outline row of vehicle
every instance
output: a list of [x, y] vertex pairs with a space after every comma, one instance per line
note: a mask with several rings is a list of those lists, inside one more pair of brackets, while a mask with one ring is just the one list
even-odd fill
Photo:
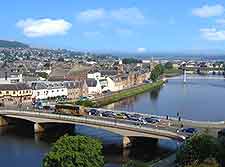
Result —
[[101, 112], [95, 109], [90, 109], [89, 111], [89, 115], [97, 116], [110, 117], [108, 118], [124, 119], [134, 121], [144, 124], [150, 123], [152, 124], [159, 123], [160, 121], [160, 119], [155, 117], [143, 117], [142, 115], [138, 114], [131, 114], [120, 112], [122, 113], [116, 113], [112, 111], [107, 111]]

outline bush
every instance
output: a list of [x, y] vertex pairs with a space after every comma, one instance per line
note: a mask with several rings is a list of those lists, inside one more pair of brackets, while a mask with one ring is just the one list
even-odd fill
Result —
[[130, 161], [128, 162], [121, 167], [148, 167], [148, 165], [142, 162], [134, 161]]
[[190, 165], [194, 162], [198, 162], [198, 164], [202, 163], [205, 159], [210, 158], [220, 159], [221, 150], [220, 149], [220, 145], [218, 141], [214, 138], [208, 135], [204, 134], [197, 134], [193, 136], [185, 141], [184, 145], [178, 150], [177, 155], [177, 161], [180, 165], [184, 166], [186, 165]]
[[192, 164], [185, 167], [219, 167], [219, 165], [215, 159], [206, 159], [205, 161], [199, 164], [197, 161], [192, 163]]
[[78, 101], [76, 101], [75, 104], [78, 105], [86, 107], [96, 107], [96, 103], [92, 101], [88, 100], [83, 100], [85, 101], [80, 100]]
[[57, 140], [56, 142], [53, 146], [51, 150], [45, 157], [43, 161], [43, 167], [103, 167], [104, 163], [104, 162], [102, 154], [102, 145], [98, 140], [83, 136], [64, 136]]

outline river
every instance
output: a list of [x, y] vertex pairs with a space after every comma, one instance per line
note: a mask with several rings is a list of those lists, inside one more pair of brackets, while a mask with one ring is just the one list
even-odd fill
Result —
[[[106, 162], [107, 162], [106, 167], [119, 167], [123, 163], [131, 159], [134, 160], [138, 160], [147, 162], [158, 158], [164, 154], [170, 153], [176, 149], [177, 145], [174, 141], [161, 140], [156, 144], [150, 144], [147, 149], [146, 146], [141, 146], [123, 151], [115, 146], [119, 145], [122, 139], [120, 136], [100, 130], [77, 125], [76, 128], [68, 131], [54, 130], [42, 135], [34, 135], [28, 128], [17, 128], [14, 126], [10, 126], [6, 128], [0, 128], [0, 161], [2, 166], [7, 167], [21, 166], [22, 167], [41, 167], [41, 162], [45, 154], [50, 150], [51, 144], [64, 134], [67, 133], [75, 135], [86, 135], [99, 138], [103, 141], [104, 147], [104, 154]], [[225, 97], [225, 80], [188, 80], [186, 84], [182, 84], [182, 80], [169, 80], [169, 82], [160, 89], [123, 100], [119, 102], [106, 106], [106, 108], [121, 110], [126, 110], [132, 112], [139, 112], [160, 115], [176, 116], [177, 112], [179, 112], [183, 118], [208, 121], [218, 121], [225, 120], [225, 113], [224, 111], [225, 105], [224, 101]]]

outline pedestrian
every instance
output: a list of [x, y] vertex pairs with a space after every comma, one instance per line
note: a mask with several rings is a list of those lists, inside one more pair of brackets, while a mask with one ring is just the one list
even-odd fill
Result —
[[181, 117], [179, 115], [178, 121], [180, 122], [181, 121]]

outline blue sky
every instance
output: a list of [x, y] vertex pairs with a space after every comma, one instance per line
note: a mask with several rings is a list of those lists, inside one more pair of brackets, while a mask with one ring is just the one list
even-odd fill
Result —
[[60, 1], [52, 0], [22, 0], [18, 1], [10, 0], [1, 2], [0, 19], [1, 20], [0, 37], [2, 39], [23, 41], [34, 46], [41, 47], [62, 48], [88, 50], [134, 52], [157, 52], [174, 51], [172, 52], [203, 50], [225, 50], [225, 4], [224, 0], [190, 0], [186, 1], [176, 0], [159, 0], [155, 1], [151, 0], [67, 0]]

